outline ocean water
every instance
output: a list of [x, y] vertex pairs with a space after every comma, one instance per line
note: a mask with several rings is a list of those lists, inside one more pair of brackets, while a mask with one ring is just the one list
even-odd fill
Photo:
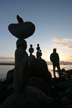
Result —
[[[72, 69], [72, 65], [60, 65], [60, 69], [64, 69], [63, 68], [66, 70]], [[53, 66], [52, 65], [48, 65], [48, 68], [51, 73], [51, 74], [53, 78]], [[56, 76], [59, 77], [57, 73], [56, 71]]]
[[6, 76], [8, 71], [14, 68], [14, 65], [0, 65], [0, 80], [5, 80]]
[[[3, 80], [5, 79], [8, 71], [14, 68], [14, 65], [0, 65], [0, 79]], [[72, 65], [62, 65], [60, 66], [62, 70], [62, 68], [63, 68], [67, 70], [70, 69], [72, 69]], [[52, 75], [53, 78], [53, 70], [52, 72], [53, 66], [52, 65], [48, 65], [48, 68]], [[57, 72], [56, 75], [58, 76]]]

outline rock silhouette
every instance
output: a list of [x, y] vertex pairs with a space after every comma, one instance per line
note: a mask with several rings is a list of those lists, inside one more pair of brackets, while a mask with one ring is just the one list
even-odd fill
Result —
[[42, 55], [41, 48], [40, 50], [40, 45], [38, 43], [36, 48], [37, 50], [36, 55], [37, 59], [40, 59]]
[[17, 19], [18, 23], [24, 23], [23, 19], [18, 15], [17, 14]]
[[27, 38], [31, 36], [35, 31], [35, 26], [32, 22], [28, 21], [23, 21], [23, 19], [18, 15], [17, 14], [17, 19], [18, 23], [15, 23], [9, 24], [8, 29], [11, 34], [18, 38], [26, 39]]
[[35, 30], [35, 26], [32, 22], [28, 21], [24, 22], [26, 21], [22, 21], [24, 20], [18, 15], [16, 16], [18, 23], [9, 24], [8, 29], [12, 35], [13, 35], [17, 38], [18, 38], [17, 42], [16, 43], [15, 58], [15, 68], [14, 73], [13, 88], [17, 91], [23, 90], [22, 89], [23, 87], [24, 77], [22, 76], [26, 75], [23, 73], [27, 71], [26, 70], [28, 65], [28, 55], [26, 51], [27, 47], [27, 42], [24, 40], [29, 37], [33, 34]]

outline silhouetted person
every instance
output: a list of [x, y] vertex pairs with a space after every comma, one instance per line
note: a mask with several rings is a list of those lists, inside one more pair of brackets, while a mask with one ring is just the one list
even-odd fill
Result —
[[55, 79], [56, 77], [55, 72], [55, 68], [59, 69], [58, 70], [59, 77], [61, 77], [60, 72], [60, 62], [59, 55], [56, 51], [56, 47], [55, 49], [54, 47], [53, 52], [52, 54], [51, 52], [50, 59], [53, 65], [53, 74]]
[[14, 79], [14, 84], [13, 82], [14, 86], [14, 88], [16, 91], [20, 91], [18, 90], [22, 89], [24, 77], [23, 79], [24, 71], [25, 73], [26, 69], [28, 61], [28, 54], [26, 52], [27, 45], [26, 41], [22, 39], [18, 39], [16, 44], [17, 48], [15, 52], [15, 66]]

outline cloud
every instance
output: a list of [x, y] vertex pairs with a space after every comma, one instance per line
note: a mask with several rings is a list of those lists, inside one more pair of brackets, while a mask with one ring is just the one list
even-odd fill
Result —
[[72, 38], [70, 37], [64, 38], [66, 37], [57, 37], [53, 39], [53, 43], [59, 46], [68, 48], [72, 48]]

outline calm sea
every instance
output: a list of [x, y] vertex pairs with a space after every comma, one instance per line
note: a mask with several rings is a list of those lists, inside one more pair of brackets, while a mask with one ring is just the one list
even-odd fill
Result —
[[[63, 68], [66, 70], [72, 69], [72, 65], [60, 65], [61, 70]], [[52, 65], [48, 65], [48, 68], [51, 73], [51, 74], [53, 78], [53, 66]], [[57, 78], [58, 76], [58, 74], [56, 73]]]
[[[0, 65], [0, 79], [2, 80], [6, 78], [6, 73], [7, 75], [8, 70], [10, 70], [14, 68], [14, 65]], [[62, 65], [60, 66], [62, 70], [62, 68], [63, 68], [67, 70], [70, 69], [72, 69], [72, 65]], [[48, 65], [48, 68], [52, 75], [53, 76], [52, 72], [53, 74], [52, 69], [53, 68], [52, 65]]]
[[8, 71], [14, 68], [14, 65], [0, 65], [0, 79], [2, 80], [6, 78], [6, 75]]

